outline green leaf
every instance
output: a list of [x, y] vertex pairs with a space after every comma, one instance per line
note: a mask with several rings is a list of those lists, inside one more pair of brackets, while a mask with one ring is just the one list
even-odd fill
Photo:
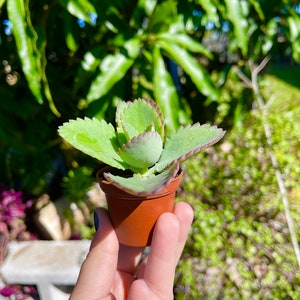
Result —
[[65, 12], [63, 13], [64, 23], [64, 29], [66, 44], [68, 48], [71, 52], [76, 52], [79, 46], [78, 44], [77, 37], [74, 32], [74, 19], [69, 13]]
[[71, 120], [59, 127], [59, 132], [60, 136], [77, 149], [90, 156], [95, 158], [104, 163], [116, 168], [123, 170], [128, 167], [122, 160], [117, 151], [118, 149], [118, 145], [116, 133], [114, 128], [111, 124], [107, 124], [104, 120], [100, 121], [95, 118], [91, 119], [87, 118], [83, 119], [78, 118], [75, 120]]
[[157, 47], [155, 47], [153, 53], [153, 65], [154, 69], [153, 76], [153, 91], [155, 99], [162, 111], [165, 117], [166, 127], [172, 131], [177, 129], [179, 125], [178, 115], [179, 107], [179, 100], [177, 92], [170, 74], [166, 69], [164, 61], [160, 53], [160, 49]]
[[148, 30], [153, 33], [165, 32], [169, 30], [170, 27], [173, 23], [177, 15], [177, 2], [172, 0], [166, 0], [168, 1], [163, 1], [156, 5], [154, 10], [152, 14], [149, 19]]
[[44, 94], [49, 102], [49, 107], [56, 116], [60, 116], [60, 115], [55, 106], [52, 98], [45, 71], [47, 59], [46, 60], [45, 54], [46, 40], [41, 28], [37, 27], [38, 34], [31, 23], [29, 5], [29, 1], [17, 0], [7, 0], [7, 10], [9, 18], [12, 23], [14, 35], [19, 55], [22, 65], [22, 69], [27, 80], [30, 89], [37, 101], [41, 104], [43, 103], [42, 86], [43, 82]]
[[209, 75], [205, 69], [198, 62], [195, 58], [184, 49], [177, 45], [173, 43], [167, 43], [166, 41], [158, 39], [157, 42], [158, 45], [165, 50], [169, 57], [179, 64], [178, 65], [189, 75], [196, 86], [200, 92], [209, 97], [213, 100], [218, 100], [220, 96], [219, 90], [214, 86]]
[[151, 16], [157, 3], [157, 0], [139, 0], [137, 4], [137, 7], [142, 8], [145, 13], [148, 17]]
[[132, 102], [128, 102], [120, 101], [118, 104], [116, 113], [117, 133], [126, 136], [127, 141], [147, 131], [150, 131], [152, 128], [160, 135], [163, 140], [164, 138], [164, 121], [161, 110], [153, 100], [149, 99], [138, 99]]
[[0, 0], [0, 10], [4, 4], [6, 1], [7, 0]]
[[130, 21], [130, 25], [133, 27], [141, 28], [142, 27], [142, 23], [144, 20], [145, 15], [149, 18], [152, 14], [157, 3], [157, 0], [138, 0], [137, 4], [136, 5]]
[[[271, 49], [273, 45], [273, 41], [277, 34], [278, 26], [276, 21], [274, 18], [270, 20], [269, 21], [266, 25], [266, 27], [264, 39], [262, 46], [261, 45], [262, 53], [266, 56]], [[260, 51], [260, 49], [257, 50]]]
[[80, 66], [75, 77], [74, 83], [72, 91], [73, 91], [74, 95], [83, 87], [87, 85], [91, 81], [91, 77], [94, 72], [95, 72], [101, 61], [101, 59], [100, 58], [103, 52], [103, 46], [101, 45], [92, 50], [85, 53], [80, 63]]
[[100, 65], [100, 72], [91, 85], [87, 95], [87, 100], [90, 102], [94, 101], [105, 95], [119, 80], [123, 78], [128, 70], [132, 65], [136, 57], [138, 56], [140, 48], [140, 43], [138, 39], [133, 38], [127, 42], [122, 50], [114, 54], [110, 54], [106, 56], [103, 60]]
[[241, 1], [237, 0], [225, 0], [227, 16], [226, 17], [230, 20], [233, 25], [234, 33], [237, 40], [238, 45], [243, 55], [246, 56], [248, 52], [248, 43], [249, 39], [248, 30], [248, 24], [247, 19], [243, 14], [242, 6]]
[[263, 10], [260, 5], [260, 1], [254, 0], [250, 0], [251, 5], [253, 6], [257, 13], [259, 17], [262, 21], [265, 21], [265, 18]]
[[293, 50], [292, 54], [295, 61], [300, 61], [300, 18], [296, 13], [291, 11], [291, 17], [290, 15], [287, 19], [289, 27], [290, 33], [290, 41], [292, 45], [292, 50]]
[[220, 140], [224, 136], [225, 132], [223, 130], [216, 127], [205, 124], [201, 126], [198, 122], [192, 126], [189, 125], [185, 127], [182, 127], [176, 132], [171, 133], [170, 137], [166, 141], [165, 146], [159, 161], [155, 167], [156, 171], [160, 172], [162, 170], [168, 165], [174, 161], [182, 161], [190, 156], [199, 152], [214, 144]]
[[100, 73], [92, 83], [88, 92], [87, 96], [87, 100], [90, 102], [94, 101], [100, 98], [109, 92], [114, 85], [121, 79], [123, 78], [127, 71], [131, 66], [134, 61], [122, 53], [118, 53], [113, 55], [107, 55], [103, 60], [100, 66]]
[[69, 13], [77, 18], [81, 19], [88, 23], [91, 23], [91, 13], [96, 14], [96, 10], [94, 6], [87, 0], [58, 0], [60, 4], [66, 8]]
[[94, 49], [94, 51], [88, 51], [88, 52], [84, 54], [83, 60], [81, 62], [81, 68], [87, 72], [94, 72], [99, 64], [101, 60], [97, 56], [96, 54], [100, 54], [103, 50], [102, 47], [98, 47], [100, 48]]
[[38, 51], [36, 47], [36, 41], [37, 39], [36, 32], [32, 31], [31, 33], [33, 36], [31, 39], [27, 33], [34, 28], [29, 28], [27, 21], [31, 17], [26, 13], [30, 12], [26, 8], [23, 0], [7, 0], [7, 11], [9, 19], [12, 23], [14, 35], [18, 51], [22, 65], [22, 68], [28, 83], [30, 89], [36, 99], [40, 104], [43, 103], [43, 98], [41, 92], [41, 78], [38, 66], [39, 63], [36, 58], [35, 51]]
[[[54, 114], [58, 117], [60, 117], [61, 116], [56, 107], [53, 100], [50, 88], [46, 74], [46, 67], [47, 63], [46, 52], [46, 38], [43, 30], [39, 27], [37, 27], [37, 35], [38, 37], [36, 49], [37, 57], [37, 65], [43, 82], [44, 90], [44, 94], [49, 103], [49, 107]], [[30, 22], [29, 23], [33, 31], [33, 28]]]
[[182, 33], [177, 33], [179, 34], [173, 33], [163, 33], [158, 35], [158, 38], [164, 40], [164, 41], [174, 43], [178, 45], [183, 48], [187, 49], [189, 51], [194, 53], [198, 53], [202, 54], [211, 59], [213, 59], [213, 57], [212, 53], [208, 50], [199, 42], [195, 40], [186, 34]]
[[144, 133], [135, 137], [129, 141], [121, 148], [119, 153], [125, 163], [133, 167], [135, 169], [131, 169], [135, 172], [144, 173], [147, 169], [155, 164], [158, 160], [161, 154], [163, 147], [163, 142], [160, 135], [154, 131], [151, 131]]
[[211, 21], [218, 27], [220, 26], [220, 22], [218, 13], [217, 12], [217, 8], [218, 6], [211, 0], [197, 0], [196, 3], [198, 3], [204, 10], [209, 20]]
[[148, 177], [136, 176], [127, 178], [110, 174], [111, 173], [104, 173], [104, 177], [111, 182], [116, 186], [131, 194], [142, 196], [152, 195], [160, 191], [175, 177], [178, 172], [179, 168], [179, 164], [174, 164], [167, 169], [163, 172], [159, 174]]

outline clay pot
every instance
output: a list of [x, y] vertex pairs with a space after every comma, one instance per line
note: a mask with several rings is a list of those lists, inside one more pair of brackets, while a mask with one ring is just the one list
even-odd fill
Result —
[[165, 212], [172, 212], [174, 207], [174, 202], [176, 190], [179, 186], [183, 173], [181, 169], [177, 176], [177, 177], [172, 180], [169, 185], [165, 187], [162, 191], [154, 195], [143, 197], [130, 194], [118, 188], [103, 178], [103, 173], [113, 169], [110, 167], [106, 167], [98, 171], [97, 175], [99, 182], [101, 188], [105, 194], [107, 202], [109, 215], [120, 243], [129, 246], [142, 247], [150, 245], [154, 226], [159, 216]]

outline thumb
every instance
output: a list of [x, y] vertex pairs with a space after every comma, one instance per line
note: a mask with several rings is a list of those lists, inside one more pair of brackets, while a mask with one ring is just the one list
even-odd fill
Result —
[[95, 224], [98, 223], [98, 229], [92, 241], [88, 255], [82, 265], [76, 286], [71, 296], [70, 300], [83, 299], [95, 299], [105, 297], [109, 295], [112, 287], [117, 265], [119, 245], [115, 232], [109, 218], [106, 210], [102, 208], [95, 209]]

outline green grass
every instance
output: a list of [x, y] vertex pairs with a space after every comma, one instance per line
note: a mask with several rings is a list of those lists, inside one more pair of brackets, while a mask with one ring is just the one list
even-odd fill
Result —
[[270, 111], [272, 112], [293, 111], [297, 112], [298, 119], [300, 115], [300, 68], [298, 67], [276, 66], [271, 69], [269, 73], [263, 75], [261, 82], [262, 93], [267, 102], [270, 101]]

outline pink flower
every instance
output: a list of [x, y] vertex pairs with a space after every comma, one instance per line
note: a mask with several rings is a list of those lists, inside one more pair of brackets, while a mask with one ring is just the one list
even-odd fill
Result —
[[22, 201], [22, 192], [17, 192], [13, 190], [4, 190], [1, 192], [0, 201], [0, 220], [4, 222], [9, 225], [17, 218], [24, 218], [25, 216], [25, 209], [28, 207]]
[[12, 285], [7, 285], [0, 290], [0, 295], [7, 297], [10, 297], [11, 295], [15, 295], [20, 292], [18, 288], [16, 287], [18, 286]]

